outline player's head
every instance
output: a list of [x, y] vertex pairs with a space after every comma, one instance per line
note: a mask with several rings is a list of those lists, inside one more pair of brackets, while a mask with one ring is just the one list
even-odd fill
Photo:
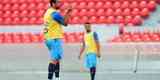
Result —
[[51, 7], [56, 8], [54, 9], [59, 9], [60, 5], [60, 4], [59, 0], [50, 0], [50, 2], [49, 2]]
[[85, 23], [85, 26], [84, 24], [86, 32], [91, 32], [91, 24], [89, 23]]

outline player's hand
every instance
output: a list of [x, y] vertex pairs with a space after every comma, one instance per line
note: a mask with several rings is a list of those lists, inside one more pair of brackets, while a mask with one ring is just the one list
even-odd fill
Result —
[[44, 28], [43, 32], [46, 33], [48, 32], [48, 29], [46, 28]]
[[97, 56], [99, 59], [101, 57], [100, 53], [98, 53]]
[[80, 56], [79, 54], [78, 59], [81, 60], [81, 55]]
[[67, 14], [70, 14], [68, 13], [72, 12], [73, 7], [71, 6], [70, 6], [65, 10], [67, 10]]

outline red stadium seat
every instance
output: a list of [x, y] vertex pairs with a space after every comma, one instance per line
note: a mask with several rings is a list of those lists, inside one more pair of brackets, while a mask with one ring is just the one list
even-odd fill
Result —
[[15, 17], [14, 19], [13, 17], [13, 22], [11, 22], [15, 25], [16, 24], [20, 24], [21, 22], [19, 21], [21, 21], [19, 17]]
[[146, 17], [150, 15], [148, 14], [150, 14], [148, 9], [147, 8], [143, 8], [145, 9], [142, 9], [141, 13], [140, 13], [142, 17]]
[[19, 7], [19, 10], [25, 10], [29, 8], [27, 7], [29, 7], [27, 3], [21, 3], [21, 7]]
[[23, 10], [19, 16], [22, 17], [27, 17], [29, 13], [27, 10]]
[[21, 33], [12, 33], [13, 35], [13, 42], [16, 43], [21, 43], [22, 41], [21, 36], [22, 38]]
[[121, 16], [122, 14], [123, 13], [121, 9], [116, 9], [114, 13], [115, 16]]
[[79, 5], [77, 5], [79, 9], [84, 9], [87, 4], [84, 2], [80, 2]]
[[111, 2], [107, 1], [106, 1], [104, 5], [104, 8], [112, 8], [113, 4]]
[[31, 42], [30, 33], [22, 33], [22, 42], [25, 43], [30, 43]]
[[135, 16], [140, 15], [140, 10], [138, 8], [134, 8], [132, 12], [132, 15]]
[[40, 42], [39, 39], [40, 39], [38, 35], [39, 34], [31, 33], [31, 35], [30, 33], [31, 41], [35, 43]]
[[156, 9], [156, 2], [154, 1], [149, 1], [148, 6], [147, 4], [148, 9], [152, 11]]
[[88, 3], [87, 7], [85, 3], [84, 7], [85, 5], [88, 9], [95, 8], [96, 4], [93, 2], [88, 2]]
[[125, 24], [133, 23], [132, 22], [132, 18], [133, 20], [132, 16], [126, 16], [125, 20]]
[[115, 17], [113, 16], [109, 16], [107, 19], [107, 23], [109, 23], [110, 24], [115, 23]]
[[0, 43], [4, 43], [4, 33], [0, 33]]
[[98, 16], [105, 16], [105, 10], [103, 9], [99, 9], [96, 14]]
[[104, 16], [100, 16], [98, 20], [98, 23], [103, 24], [103, 23], [107, 23], [107, 18]]
[[98, 9], [104, 8], [103, 7], [104, 3], [100, 1], [96, 3], [95, 7]]
[[35, 24], [37, 22], [37, 18], [36, 17], [32, 17], [30, 18], [29, 19], [29, 24]]
[[14, 17], [18, 17], [20, 12], [17, 10], [13, 11], [13, 12], [11, 16]]
[[121, 16], [117, 16], [116, 19], [116, 23], [120, 23], [118, 24], [123, 23], [125, 22], [123, 17]]
[[82, 42], [84, 37], [84, 32], [77, 32], [76, 34], [75, 32], [77, 42]]
[[14, 4], [13, 5], [11, 9], [14, 10], [18, 10], [20, 5], [16, 3]]
[[146, 8], [147, 8], [147, 1], [141, 1], [139, 5], [141, 9]]
[[3, 8], [4, 11], [12, 9], [11, 8], [11, 4], [5, 4]]
[[93, 16], [89, 18], [89, 22], [95, 24], [93, 23], [98, 23], [97, 18], [96, 16]]
[[8, 10], [4, 12], [3, 17], [10, 17], [12, 13], [10, 10]]
[[22, 17], [20, 24], [29, 24], [29, 18], [25, 17], [23, 19]]
[[12, 43], [13, 41], [13, 35], [10, 33], [5, 33], [4, 36], [4, 42], [7, 43]]
[[85, 23], [89, 21], [87, 20], [89, 20], [87, 16], [82, 16], [81, 21], [80, 19], [80, 23], [84, 24]]
[[114, 13], [115, 12], [111, 9], [107, 9], [106, 14], [105, 12], [106, 16], [112, 16]]
[[96, 12], [96, 10], [94, 9], [90, 9], [87, 14], [90, 16], [94, 16]]
[[12, 24], [12, 18], [8, 17], [6, 19], [5, 17], [4, 23], [5, 25]]
[[123, 1], [122, 6], [121, 4], [121, 8], [126, 9], [124, 8], [129, 8], [130, 3], [127, 1]]
[[130, 16], [131, 14], [131, 10], [129, 8], [125, 8], [127, 9], [124, 9], [123, 14], [122, 12], [123, 16]]
[[131, 5], [130, 3], [130, 8], [138, 8], [138, 2], [136, 1], [132, 1]]
[[121, 7], [121, 3], [118, 1], [117, 1], [113, 4], [113, 8], [116, 9], [117, 9]]
[[[38, 7], [41, 7], [39, 5], [42, 5], [40, 4], [37, 6], [37, 4], [33, 3], [31, 3], [29, 7], [28, 5], [28, 9], [31, 10], [35, 10], [36, 8], [37, 7], [39, 8], [37, 9], [42, 9]], [[43, 7], [44, 7], [44, 6], [43, 5]]]
[[3, 23], [3, 18], [0, 17], [0, 25], [4, 24]]
[[28, 16], [32, 17], [37, 16], [37, 11], [36, 10], [33, 10], [29, 11], [29, 12]]
[[[43, 16], [45, 12], [44, 10], [39, 10], [37, 14], [35, 14], [39, 17]], [[33, 16], [35, 16], [34, 14]]]
[[73, 17], [71, 21], [69, 22], [73, 24], [78, 24], [79, 22], [79, 17]]
[[76, 13], [75, 16], [79, 14], [79, 16], [86, 16], [87, 14], [87, 9], [81, 9], [81, 11]]
[[132, 20], [134, 25], [138, 25], [142, 24], [142, 20], [141, 16], [135, 16], [133, 20]]

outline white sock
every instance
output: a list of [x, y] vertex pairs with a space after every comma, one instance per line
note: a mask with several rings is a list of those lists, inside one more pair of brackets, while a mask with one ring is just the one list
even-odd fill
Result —
[[60, 80], [60, 78], [56, 78], [55, 80]]

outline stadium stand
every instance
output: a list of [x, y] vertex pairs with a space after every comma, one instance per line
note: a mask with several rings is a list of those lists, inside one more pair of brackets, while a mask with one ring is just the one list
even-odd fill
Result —
[[[73, 12], [70, 22], [69, 20], [70, 24], [81, 24], [89, 20], [89, 22], [99, 24], [103, 24], [101, 23], [108, 24], [122, 24], [127, 25], [129, 24], [138, 25], [142, 24], [144, 19], [150, 15], [156, 8], [156, 1], [152, 0], [133, 0], [135, 1], [129, 0], [118, 0], [120, 1], [114, 0], [106, 0], [108, 1], [102, 0], [62, 0], [62, 7], [61, 11], [63, 15], [66, 6], [72, 5], [74, 9], [73, 8]], [[48, 6], [47, 2], [49, 1], [47, 0], [3, 0], [0, 3], [0, 25], [39, 25], [43, 23], [42, 17], [44, 13]], [[128, 20], [128, 17], [130, 17], [130, 20]]]

